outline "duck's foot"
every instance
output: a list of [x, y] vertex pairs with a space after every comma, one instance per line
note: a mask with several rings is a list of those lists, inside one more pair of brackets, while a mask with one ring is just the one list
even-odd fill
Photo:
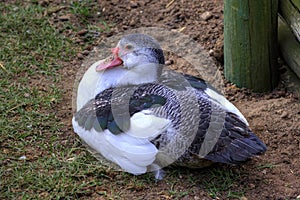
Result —
[[165, 177], [166, 173], [163, 169], [162, 171], [162, 167], [161, 167], [157, 164], [156, 163], [152, 163], [149, 167], [148, 165], [148, 172], [152, 171], [155, 177], [156, 181], [156, 182], [161, 180]]
[[156, 181], [160, 181], [161, 180], [165, 177], [166, 173], [164, 170], [160, 169], [159, 169], [155, 171], [153, 171]]

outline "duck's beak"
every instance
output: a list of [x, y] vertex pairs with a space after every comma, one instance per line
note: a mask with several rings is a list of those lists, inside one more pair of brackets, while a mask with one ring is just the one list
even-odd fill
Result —
[[102, 62], [97, 66], [96, 65], [96, 70], [97, 72], [107, 69], [119, 66], [123, 64], [123, 60], [118, 56], [119, 48], [117, 47], [110, 50], [112, 51], [112, 55], [111, 55]]

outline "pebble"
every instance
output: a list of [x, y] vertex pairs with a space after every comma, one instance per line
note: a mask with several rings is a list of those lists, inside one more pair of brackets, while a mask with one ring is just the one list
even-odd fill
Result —
[[283, 118], [288, 118], [288, 112], [284, 111], [283, 111], [280, 117]]
[[81, 53], [84, 55], [88, 55], [89, 53], [89, 51], [87, 50], [85, 50]]
[[249, 184], [249, 188], [254, 189], [256, 187], [255, 184], [251, 183]]
[[129, 26], [133, 27], [136, 23], [136, 21], [134, 20], [132, 20], [129, 22]]
[[213, 17], [212, 13], [208, 11], [205, 12], [200, 15], [200, 18], [205, 21], [207, 21]]
[[83, 59], [84, 57], [82, 53], [77, 53], [77, 58], [79, 59]]
[[130, 7], [133, 8], [137, 8], [138, 7], [138, 3], [134, 1], [130, 1]]
[[167, 60], [165, 63], [166, 66], [173, 64], [175, 62], [172, 60]]
[[26, 156], [24, 155], [20, 157], [19, 156], [19, 160], [26, 160]]

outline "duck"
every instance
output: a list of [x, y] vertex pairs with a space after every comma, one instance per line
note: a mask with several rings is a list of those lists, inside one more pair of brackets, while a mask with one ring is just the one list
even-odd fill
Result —
[[120, 169], [134, 175], [140, 175], [152, 171], [158, 181], [164, 177], [164, 168], [169, 166], [195, 168], [204, 168], [216, 163], [223, 163], [233, 165], [241, 164], [253, 157], [261, 155], [268, 149], [263, 141], [256, 136], [250, 128], [246, 119], [238, 109], [220, 93], [202, 79], [194, 76], [177, 72], [166, 67], [164, 53], [157, 40], [146, 34], [137, 33], [126, 35], [120, 39], [115, 48], [111, 48], [111, 55], [107, 58], [94, 63], [84, 75], [79, 85], [77, 93], [77, 110], [72, 119], [72, 123], [74, 131], [97, 158], [106, 160], [115, 165]]

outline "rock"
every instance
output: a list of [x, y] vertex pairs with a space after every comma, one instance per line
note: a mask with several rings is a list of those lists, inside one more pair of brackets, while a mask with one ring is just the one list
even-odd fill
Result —
[[283, 118], [288, 118], [288, 112], [284, 111], [283, 111], [280, 117]]
[[87, 55], [89, 54], [89, 51], [87, 50], [85, 50], [81, 53], [86, 56]]
[[200, 18], [205, 21], [207, 21], [213, 17], [212, 13], [208, 11], [205, 12], [200, 15]]
[[171, 65], [175, 62], [172, 60], [167, 60], [165, 63], [166, 66]]
[[133, 8], [137, 8], [138, 7], [138, 3], [134, 1], [130, 1], [130, 7]]
[[26, 156], [24, 155], [18, 158], [20, 160], [26, 160]]
[[79, 59], [83, 59], [84, 57], [82, 53], [77, 53], [77, 58]]
[[249, 187], [250, 189], [254, 189], [256, 187], [255, 184], [251, 183], [250, 182]]
[[136, 21], [132, 19], [131, 21], [130, 19], [129, 26], [134, 27], [136, 25]]

